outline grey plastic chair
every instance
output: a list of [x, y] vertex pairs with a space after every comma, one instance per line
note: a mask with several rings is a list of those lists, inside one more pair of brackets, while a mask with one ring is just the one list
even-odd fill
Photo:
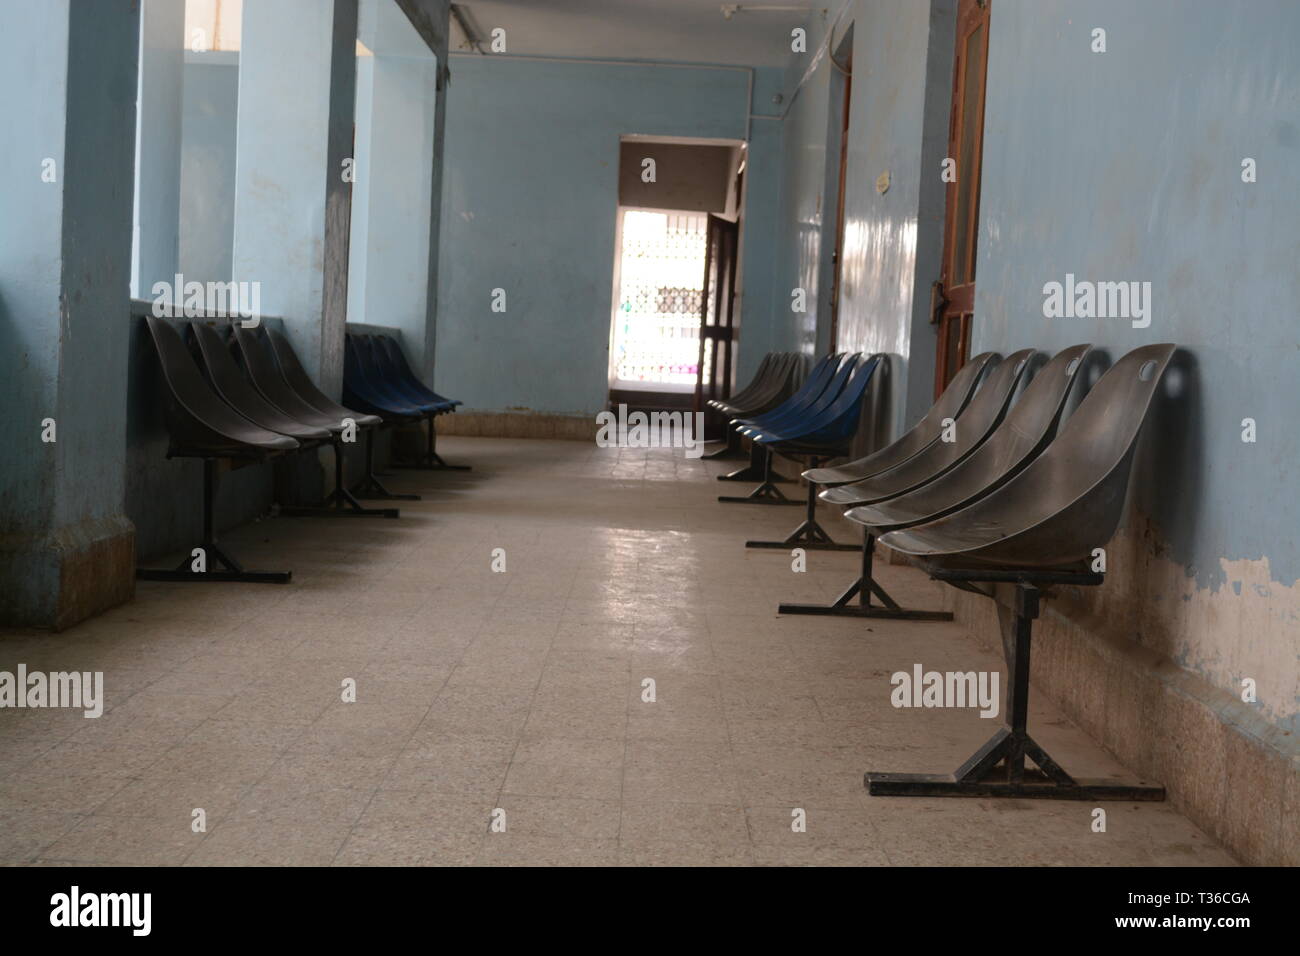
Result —
[[895, 442], [863, 458], [835, 467], [810, 469], [803, 472], [802, 477], [819, 485], [837, 485], [860, 481], [902, 464], [941, 438], [944, 420], [958, 418], [971, 398], [984, 372], [999, 360], [997, 353], [987, 352], [971, 358], [958, 372], [932, 407], [918, 423]]
[[822, 500], [841, 506], [849, 506], [891, 498], [923, 485], [942, 475], [978, 448], [1001, 421], [1012, 399], [1028, 371], [1036, 350], [1026, 349], [1010, 355], [993, 369], [958, 418], [953, 419], [954, 441], [934, 441], [922, 451], [896, 466], [859, 482], [827, 488], [819, 495]]
[[881, 540], [889, 547], [927, 560], [936, 567], [1077, 570], [1112, 536], [1121, 517], [1136, 441], [1152, 398], [1176, 345], [1165, 344], [1140, 347], [1127, 354], [1103, 375], [1067, 421], [1058, 436], [1032, 464], [997, 491], [955, 514], [907, 530], [892, 532]]
[[877, 535], [900, 528], [935, 520], [957, 510], [990, 493], [1016, 474], [1036, 456], [1054, 435], [1069, 395], [1091, 347], [1084, 343], [1064, 349], [1038, 371], [1000, 424], [984, 443], [945, 474], [904, 494], [850, 509], [845, 515]]
[[[213, 515], [218, 476], [217, 462], [222, 459], [257, 461], [301, 447], [297, 439], [257, 426], [225, 403], [207, 382], [178, 331], [164, 319], [148, 315], [144, 318], [157, 353], [165, 386], [163, 407], [169, 438], [168, 458], [187, 457], [203, 459], [203, 534], [200, 544], [174, 569], [136, 568], [136, 578], [143, 580], [189, 582], [235, 581], [253, 583], [289, 583], [291, 571], [248, 571], [218, 546]], [[194, 570], [200, 560], [202, 570]]]
[[[1050, 441], [1090, 345], [1080, 345], [1065, 349], [1038, 371], [997, 427], [972, 451], [938, 477], [904, 493], [846, 511], [845, 516], [864, 526], [860, 575], [831, 605], [780, 604], [779, 613], [937, 620], [952, 620], [949, 612], [908, 611], [900, 607], [872, 575], [876, 535], [943, 516], [989, 494], [1025, 466]], [[989, 380], [964, 415], [982, 417], [975, 405], [993, 382]], [[877, 478], [881, 480], [913, 466], [924, 454]], [[998, 367], [990, 378], [1014, 367], [1014, 357]], [[873, 594], [880, 599], [882, 605], [872, 605]], [[856, 484], [830, 490], [857, 488]]]
[[1023, 797], [1082, 800], [1152, 801], [1165, 799], [1164, 787], [1142, 781], [1126, 784], [1102, 780], [1075, 780], [1027, 732], [1032, 622], [1039, 616], [1042, 588], [1054, 585], [1094, 586], [1102, 583], [1105, 574], [1089, 567], [1095, 549], [1104, 547], [1117, 529], [1125, 503], [1138, 438], [1154, 394], [1177, 347], [1165, 344], [1140, 347], [1119, 360], [1095, 385], [1049, 446], [1026, 468], [989, 495], [939, 520], [884, 535], [883, 544], [923, 559], [932, 577], [995, 599], [1010, 682], [1006, 695], [1006, 725], [951, 774], [866, 773], [863, 781], [872, 795], [914, 796]]
[[408, 493], [393, 493], [379, 480], [374, 468], [374, 439], [376, 430], [383, 426], [382, 418], [352, 409], [332, 400], [317, 388], [299, 361], [292, 347], [283, 333], [268, 327], [266, 336], [283, 377], [293, 391], [307, 404], [325, 415], [340, 421], [350, 418], [365, 432], [365, 477], [351, 488], [352, 495], [359, 499], [402, 500], [421, 501], [421, 495]]
[[[338, 415], [348, 409], [330, 403], [327, 410], [318, 409], [293, 387], [283, 371], [284, 359], [273, 352], [270, 338], [262, 338], [260, 328], [245, 328], [236, 322], [231, 329], [245, 370], [252, 383], [265, 400], [292, 418], [304, 423], [327, 429], [332, 435], [335, 487], [320, 505], [307, 507], [281, 507], [280, 514], [293, 517], [371, 517], [396, 519], [401, 515], [398, 508], [365, 508], [344, 482], [343, 456], [343, 438], [346, 431], [345, 419], [351, 417], [359, 429], [374, 422], [374, 418], [358, 413]], [[293, 364], [304, 379], [306, 375], [294, 356]], [[372, 461], [368, 446], [367, 465]], [[286, 340], [284, 347], [291, 352]]]
[[728, 398], [724, 399], [711, 399], [705, 404], [709, 408], [724, 413], [733, 408], [745, 409], [750, 400], [761, 393], [776, 376], [779, 365], [786, 360], [786, 353], [769, 352], [763, 358], [751, 381], [744, 387]]
[[213, 328], [202, 322], [191, 322], [188, 327], [198, 347], [209, 381], [215, 390], [228, 405], [244, 417], [263, 428], [293, 437], [303, 444], [313, 444], [331, 439], [331, 431], [327, 428], [301, 422], [286, 414], [265, 400], [243, 375], [225, 343]]

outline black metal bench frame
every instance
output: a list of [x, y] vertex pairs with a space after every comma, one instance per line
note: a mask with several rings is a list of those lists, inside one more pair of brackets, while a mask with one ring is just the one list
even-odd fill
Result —
[[[280, 515], [288, 517], [372, 517], [395, 519], [400, 518], [400, 508], [366, 508], [344, 481], [343, 441], [336, 435], [331, 442], [333, 449], [335, 487], [317, 506], [280, 506], [278, 510]], [[367, 435], [367, 468], [372, 477], [372, 449]], [[387, 494], [383, 497], [400, 497]]]
[[468, 471], [472, 470], [472, 466], [466, 465], [455, 465], [447, 463], [438, 453], [436, 449], [436, 427], [434, 421], [434, 415], [440, 413], [429, 413], [424, 417], [427, 422], [426, 437], [426, 447], [423, 453], [410, 461], [395, 461], [391, 463], [391, 467], [400, 469]]
[[292, 571], [249, 571], [219, 547], [214, 528], [214, 504], [217, 478], [216, 467], [219, 459], [205, 456], [203, 483], [203, 537], [199, 546], [205, 554], [205, 571], [192, 571], [193, 557], [192, 552], [173, 569], [136, 568], [137, 580], [194, 582], [199, 581], [225, 581], [285, 584], [291, 581]]
[[[718, 496], [717, 501], [727, 503], [746, 503], [772, 505], [798, 506], [801, 502], [786, 496], [777, 486], [777, 482], [787, 482], [791, 481], [779, 475], [773, 469], [774, 453], [759, 442], [754, 442], [753, 447], [761, 457], [761, 470], [759, 474], [759, 485], [746, 495], [738, 496]], [[753, 480], [748, 477], [732, 477], [750, 471], [756, 467], [755, 462], [751, 460], [752, 465], [726, 476], [718, 476], [718, 480]]]
[[[1101, 585], [1105, 575], [1086, 571], [1014, 570], [1010, 571], [949, 569], [927, 566], [931, 577], [997, 600], [1008, 673], [1005, 712], [1006, 724], [949, 775], [867, 771], [863, 781], [869, 793], [876, 796], [971, 797], [1000, 797], [1098, 801], [1164, 801], [1165, 787], [1147, 783], [1119, 784], [1101, 780], [1077, 780], [1064, 770], [1027, 732], [1032, 622], [1039, 617], [1042, 588], [1058, 585], [1091, 586]], [[1035, 768], [1026, 767], [1026, 759], [1032, 761]]]
[[[837, 551], [851, 551], [856, 549], [856, 545], [839, 543], [833, 540], [830, 534], [821, 526], [816, 517], [817, 487], [814, 482], [807, 482], [806, 512], [805, 519], [785, 538], [779, 541], [767, 540], [748, 540], [745, 544], [746, 548], [761, 549], [782, 549], [800, 547], [810, 550]], [[822, 461], [831, 456], [809, 456], [807, 468], [817, 468]], [[797, 504], [799, 503], [782, 495], [783, 503]], [[780, 496], [779, 489], [773, 489]]]
[[[873, 576], [875, 536], [865, 528], [861, 556], [861, 569], [859, 577], [830, 605], [784, 603], [778, 604], [778, 613], [826, 616], [835, 616], [926, 621], [953, 621], [952, 612], [908, 609], [900, 606]], [[836, 549], [853, 550], [855, 545], [836, 545]], [[881, 601], [880, 605], [871, 604], [873, 594]], [[853, 603], [855, 596], [859, 601]]]

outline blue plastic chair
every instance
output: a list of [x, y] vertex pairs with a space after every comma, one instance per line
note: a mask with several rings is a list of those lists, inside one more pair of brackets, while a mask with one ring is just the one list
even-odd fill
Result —
[[734, 420], [731, 424], [743, 434], [745, 428], [755, 426], [769, 426], [800, 415], [808, 408], [817, 402], [826, 391], [848, 357], [843, 353], [836, 353], [821, 360], [811, 374], [803, 387], [788, 400], [765, 414], [751, 418]]
[[[757, 415], [731, 419], [727, 426], [729, 439], [733, 436], [738, 437], [741, 428], [804, 408], [818, 399], [844, 356], [840, 352], [824, 357], [816, 363], [802, 383], [792, 394], [771, 408]], [[789, 480], [773, 474], [768, 463], [769, 452], [757, 443], [751, 443], [749, 466], [716, 477], [721, 481], [758, 481], [762, 483], [756, 491], [761, 491], [764, 485]], [[747, 496], [720, 496], [720, 501], [743, 501], [760, 500], [778, 504], [785, 500], [783, 496], [769, 499], [765, 494], [752, 493]]]
[[382, 417], [386, 422], [393, 423], [414, 420], [423, 417], [423, 409], [393, 395], [372, 381], [366, 372], [352, 338], [345, 337], [343, 395], [345, 404]]
[[372, 347], [381, 365], [386, 366], [394, 377], [404, 382], [409, 391], [425, 400], [443, 404], [452, 409], [463, 404], [460, 400], [447, 399], [426, 386], [414, 373], [407, 362], [400, 345], [394, 338], [384, 335], [375, 335], [372, 339]]
[[429, 393], [415, 386], [396, 366], [387, 350], [380, 346], [375, 336], [361, 335], [354, 338], [364, 369], [371, 378], [379, 381], [393, 394], [411, 404], [421, 407], [424, 411], [439, 414], [451, 410], [452, 404], [444, 399], [430, 397]]
[[768, 428], [751, 428], [750, 437], [781, 452], [785, 446], [801, 445], [809, 450], [793, 452], [800, 455], [816, 452], [816, 457], [837, 457], [832, 453], [847, 444], [856, 430], [861, 412], [861, 400], [880, 361], [880, 356], [855, 355], [838, 374], [843, 380], [839, 388], [828, 387], [822, 398], [800, 419]]
[[[867, 391], [884, 357], [880, 355], [856, 358], [850, 365], [850, 376], [831, 402], [825, 403], [803, 420], [774, 430], [756, 432], [752, 437], [775, 453], [807, 460], [809, 467], [815, 468], [821, 460], [846, 456], [860, 423]], [[836, 543], [816, 520], [816, 484], [808, 482], [805, 519], [785, 539], [778, 541], [747, 540], [746, 546], [753, 548], [789, 548], [795, 546], [819, 550], [852, 550], [853, 546]]]
[[344, 379], [345, 399], [368, 411], [373, 410], [394, 422], [428, 418], [425, 451], [409, 463], [393, 462], [391, 467], [433, 470], [469, 470], [469, 466], [448, 464], [436, 451], [436, 429], [433, 420], [435, 416], [451, 409], [450, 403], [445, 401], [433, 402], [408, 394], [398, 381], [389, 377], [362, 336], [348, 335], [345, 340], [345, 374]]
[[[771, 412], [753, 419], [732, 422], [742, 436], [750, 429], [779, 427], [782, 423], [801, 420], [820, 403], [833, 401], [847, 379], [857, 355], [848, 356], [838, 352], [821, 360], [800, 392]], [[751, 446], [753, 453], [750, 471], [757, 473], [759, 483], [749, 494], [741, 496], [719, 496], [718, 501], [726, 503], [751, 503], [773, 505], [794, 505], [799, 503], [786, 497], [776, 486], [776, 482], [787, 480], [777, 475], [772, 468], [771, 449], [756, 441]]]
[[440, 406], [436, 403], [410, 394], [395, 380], [389, 377], [378, 363], [366, 336], [350, 335], [348, 339], [361, 373], [374, 391], [396, 403], [411, 406], [424, 415], [438, 411]]

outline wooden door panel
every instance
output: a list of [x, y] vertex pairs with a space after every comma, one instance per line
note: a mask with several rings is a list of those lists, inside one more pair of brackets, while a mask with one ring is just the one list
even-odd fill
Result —
[[701, 322], [694, 409], [700, 412], [708, 399], [729, 397], [732, 362], [732, 345], [734, 337], [734, 316], [735, 280], [738, 245], [738, 223], [711, 213], [708, 218], [703, 288], [701, 299]]

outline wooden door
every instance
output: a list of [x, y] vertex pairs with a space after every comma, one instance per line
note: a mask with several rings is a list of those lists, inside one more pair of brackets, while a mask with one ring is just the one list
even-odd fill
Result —
[[706, 400], [729, 397], [732, 372], [732, 357], [735, 284], [739, 223], [713, 214], [708, 215], [706, 253], [701, 301], [700, 336], [694, 411], [702, 411]]

